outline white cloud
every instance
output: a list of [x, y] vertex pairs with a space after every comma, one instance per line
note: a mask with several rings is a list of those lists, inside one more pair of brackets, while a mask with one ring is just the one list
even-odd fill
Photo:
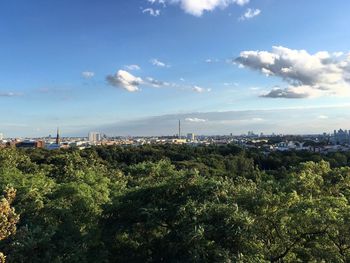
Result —
[[0, 97], [15, 97], [24, 95], [22, 93], [10, 92], [0, 92]]
[[259, 9], [254, 9], [248, 8], [244, 14], [238, 19], [242, 21], [245, 20], [250, 19], [254, 17], [259, 15], [261, 12], [261, 10]]
[[232, 4], [236, 4], [240, 6], [242, 6], [249, 3], [250, 0], [148, 0], [149, 3], [154, 4], [161, 4], [164, 6], [168, 3], [170, 4], [179, 5], [181, 9], [185, 11], [187, 13], [198, 17], [202, 16], [204, 12], [209, 12], [214, 10], [217, 8], [225, 8], [230, 5]]
[[160, 15], [161, 11], [159, 9], [147, 8], [145, 9], [141, 12], [146, 13], [147, 13], [152, 16], [156, 17]]
[[260, 87], [250, 87], [250, 90], [255, 91], [259, 90], [262, 88]]
[[135, 64], [130, 64], [132, 65], [126, 65], [125, 68], [129, 70], [134, 70], [132, 71], [136, 70], [140, 70], [142, 68], [140, 66]]
[[150, 61], [152, 65], [159, 67], [169, 67], [171, 66], [163, 62], [156, 58], [152, 59]]
[[256, 122], [260, 122], [264, 121], [264, 119], [259, 117], [255, 117], [251, 119], [251, 121]]
[[112, 86], [121, 88], [131, 92], [139, 91], [139, 86], [144, 82], [141, 78], [133, 76], [133, 75], [128, 72], [123, 70], [119, 70], [115, 75], [108, 75], [106, 78], [107, 82]]
[[154, 4], [162, 4], [163, 6], [167, 5], [165, 3], [166, 0], [148, 0], [149, 3]]
[[145, 84], [147, 84], [155, 88], [167, 87], [171, 86], [171, 83], [158, 80], [155, 79], [151, 77], [147, 77], [145, 81]]
[[263, 74], [265, 74], [268, 78], [270, 75], [274, 75], [273, 74], [269, 69], [263, 68], [261, 69], [263, 70], [261, 70]]
[[289, 84], [285, 87], [275, 87], [269, 92], [262, 95], [263, 97], [280, 98], [302, 98], [334, 95], [339, 96], [350, 96], [350, 54], [345, 55], [338, 52], [331, 54], [325, 51], [322, 51], [314, 54], [310, 54], [304, 50], [294, 50], [279, 46], [274, 46], [271, 52], [265, 51], [245, 51], [241, 52], [239, 57], [234, 60], [240, 65], [263, 73], [269, 76], [274, 76], [279, 77]]
[[193, 86], [192, 90], [195, 92], [199, 93], [210, 92], [211, 90], [212, 89], [207, 89], [197, 86]]
[[185, 119], [185, 121], [189, 122], [202, 123], [207, 121], [207, 120], [194, 117], [195, 118], [189, 118], [191, 117]]
[[248, 4], [250, 1], [251, 0], [237, 0], [233, 2], [235, 2], [235, 3], [241, 6]]
[[212, 59], [213, 58], [209, 58], [205, 60], [205, 62], [210, 64], [211, 63], [216, 63], [220, 62], [220, 60], [216, 58]]
[[224, 82], [223, 85], [228, 87], [232, 86], [230, 87], [238, 87], [239, 85], [239, 83], [235, 82]]
[[194, 91], [198, 93], [202, 93], [206, 90], [205, 89], [198, 86], [194, 86], [193, 88], [193, 92]]
[[82, 77], [87, 78], [85, 79], [90, 79], [94, 77], [95, 75], [95, 73], [90, 71], [85, 71], [81, 73]]
[[335, 52], [332, 54], [336, 57], [340, 57], [344, 55], [344, 53], [342, 52]]
[[108, 84], [114, 87], [121, 88], [126, 90], [130, 92], [135, 92], [140, 90], [139, 86], [143, 85], [144, 86], [156, 88], [171, 87], [175, 86], [175, 84], [163, 81], [158, 80], [151, 77], [148, 77], [144, 79], [135, 76], [128, 72], [124, 70], [118, 70], [116, 74], [114, 75], [107, 75], [106, 79]]
[[207, 11], [212, 11], [217, 8], [225, 8], [229, 5], [235, 3], [240, 5], [244, 5], [250, 1], [236, 0], [196, 0], [177, 0], [179, 1], [174, 1], [172, 2], [179, 3], [181, 7], [185, 12], [195, 16], [202, 16], [203, 13]]
[[316, 90], [309, 86], [296, 86], [298, 87], [293, 86], [289, 86], [285, 88], [276, 87], [272, 88], [272, 90], [266, 93], [261, 94], [261, 97], [270, 98], [280, 98], [299, 99], [311, 97], [317, 97], [321, 95], [320, 91]]
[[316, 118], [321, 119], [328, 119], [328, 116], [324, 115], [320, 115]]

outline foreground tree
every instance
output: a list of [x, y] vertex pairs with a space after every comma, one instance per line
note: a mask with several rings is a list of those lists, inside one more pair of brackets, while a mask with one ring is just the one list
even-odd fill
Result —
[[[12, 188], [7, 188], [4, 192], [3, 196], [0, 201], [0, 240], [3, 240], [16, 232], [16, 224], [19, 220], [19, 216], [15, 213], [15, 210], [11, 205], [16, 195], [16, 190]], [[5, 256], [1, 251], [0, 253], [0, 263], [6, 262], [5, 261]]]

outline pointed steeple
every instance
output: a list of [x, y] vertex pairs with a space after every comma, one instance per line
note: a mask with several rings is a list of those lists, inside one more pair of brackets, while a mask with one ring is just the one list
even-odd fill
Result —
[[60, 144], [60, 139], [59, 128], [57, 128], [56, 142], [57, 145]]

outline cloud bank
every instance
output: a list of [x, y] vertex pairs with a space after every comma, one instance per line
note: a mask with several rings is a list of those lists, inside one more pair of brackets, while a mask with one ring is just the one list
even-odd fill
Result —
[[197, 117], [193, 118], [187, 117], [189, 118], [185, 118], [185, 121], [188, 122], [192, 122], [199, 123], [206, 122], [206, 120], [205, 119], [195, 118]]
[[279, 98], [303, 98], [323, 96], [350, 96], [350, 53], [344, 54], [340, 52], [332, 53], [325, 51], [318, 52], [314, 54], [310, 54], [305, 50], [295, 50], [280, 46], [274, 46], [271, 52], [267, 51], [245, 51], [241, 52], [239, 57], [234, 60], [240, 67], [244, 67], [261, 72], [267, 76], [273, 76], [278, 77], [287, 83], [286, 87], [273, 88], [270, 92], [262, 95], [262, 97]]
[[350, 105], [337, 106], [335, 107], [331, 106], [321, 107], [280, 108], [261, 110], [251, 110], [216, 112], [197, 112], [173, 114], [143, 118], [122, 120], [114, 124], [99, 127], [99, 129], [110, 135], [147, 135], [151, 136], [158, 135], [173, 135], [177, 133], [178, 129], [178, 120], [182, 120], [182, 130], [184, 134], [192, 132], [196, 134], [214, 135], [217, 134], [228, 134], [232, 133], [237, 135], [251, 131], [258, 133], [262, 132], [266, 134], [276, 133], [295, 134], [302, 134], [332, 132], [333, 129], [337, 129], [344, 126], [344, 120], [350, 119]]

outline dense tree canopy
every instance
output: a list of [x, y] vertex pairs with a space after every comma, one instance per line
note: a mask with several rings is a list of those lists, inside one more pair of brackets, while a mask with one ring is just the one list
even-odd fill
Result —
[[349, 153], [337, 153], [326, 155], [303, 152], [276, 153], [268, 154], [254, 150], [246, 151], [233, 145], [200, 147], [168, 145], [164, 146], [148, 146], [138, 147], [100, 147], [83, 150], [64, 150], [48, 151], [39, 149], [33, 150], [0, 149], [0, 189], [6, 190], [1, 200], [0, 221], [0, 249], [7, 257], [7, 262], [258, 262], [350, 262], [350, 182]]
[[[16, 194], [16, 190], [12, 188], [7, 187], [4, 192], [4, 194], [0, 201], [0, 241], [3, 240], [16, 232], [16, 223], [18, 222], [19, 218], [19, 217], [15, 212], [14, 208], [11, 207], [11, 204], [15, 198]], [[0, 262], [3, 263], [5, 262], [6, 257], [1, 251], [0, 253]]]

